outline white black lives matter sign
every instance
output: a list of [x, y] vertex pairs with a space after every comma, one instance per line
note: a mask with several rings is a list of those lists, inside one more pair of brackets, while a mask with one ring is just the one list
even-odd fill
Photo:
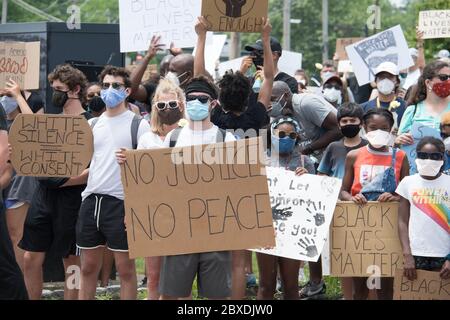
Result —
[[197, 38], [195, 30], [195, 23], [198, 17], [201, 13], [201, 1], [197, 0], [119, 0], [120, 32], [120, 48], [121, 52], [132, 52], [148, 50], [151, 39], [154, 35], [159, 35], [162, 37], [161, 42], [168, 47], [172, 41], [178, 47], [183, 48], [195, 46]]

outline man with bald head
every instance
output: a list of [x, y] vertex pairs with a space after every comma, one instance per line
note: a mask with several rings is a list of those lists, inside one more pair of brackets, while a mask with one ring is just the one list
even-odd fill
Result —
[[193, 78], [194, 62], [194, 57], [190, 54], [184, 54], [184, 53], [171, 58], [168, 69], [168, 73], [166, 74], [166, 78], [172, 81], [178, 85], [184, 90], [188, 82]]
[[174, 56], [170, 54], [165, 56], [164, 56], [160, 63], [160, 77], [165, 77], [168, 72], [170, 63]]

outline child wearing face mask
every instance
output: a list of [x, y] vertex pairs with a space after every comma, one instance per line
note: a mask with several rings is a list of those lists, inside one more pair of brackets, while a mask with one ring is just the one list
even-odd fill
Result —
[[[394, 193], [398, 184], [403, 178], [409, 174], [409, 167], [408, 160], [404, 152], [390, 147], [393, 141], [391, 131], [395, 121], [391, 112], [385, 109], [376, 109], [368, 111], [364, 116], [364, 128], [367, 133], [368, 145], [356, 150], [351, 151], [346, 157], [345, 170], [340, 199], [346, 201], [352, 201], [358, 204], [363, 205], [370, 201], [389, 202], [394, 201], [398, 201], [399, 197]], [[357, 278], [353, 278], [353, 298], [356, 300], [365, 300], [368, 296], [368, 289], [366, 283], [367, 278]], [[393, 278], [381, 278], [381, 289], [377, 290], [378, 299], [383, 300], [391, 300], [393, 297]]]
[[431, 137], [424, 137], [417, 146], [417, 157], [416, 162], [419, 173], [405, 178], [399, 185], [396, 191], [400, 198], [398, 229], [404, 257], [404, 274], [410, 281], [417, 278], [416, 269], [440, 272], [441, 279], [450, 279], [450, 226], [449, 222], [450, 204], [450, 176], [442, 174], [444, 163], [445, 146], [441, 140]]
[[[273, 121], [271, 125], [271, 134], [270, 136], [271, 146], [268, 152], [268, 162], [270, 166], [284, 168], [290, 171], [295, 171], [297, 176], [307, 173], [314, 174], [314, 166], [311, 160], [299, 152], [297, 145], [298, 138], [300, 131], [300, 125], [296, 120], [289, 116], [283, 116]], [[286, 258], [278, 257], [261, 253], [257, 253], [257, 257], [259, 270], [259, 287], [257, 300], [273, 300], [276, 288], [277, 281], [276, 277], [279, 266], [283, 290], [284, 300], [299, 300], [298, 278], [300, 261]]]

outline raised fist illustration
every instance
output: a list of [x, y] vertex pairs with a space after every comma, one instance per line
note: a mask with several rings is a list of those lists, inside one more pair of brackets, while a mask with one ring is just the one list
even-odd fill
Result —
[[235, 18], [241, 17], [242, 13], [242, 7], [246, 4], [247, 0], [223, 0], [226, 6], [226, 16], [232, 17]]

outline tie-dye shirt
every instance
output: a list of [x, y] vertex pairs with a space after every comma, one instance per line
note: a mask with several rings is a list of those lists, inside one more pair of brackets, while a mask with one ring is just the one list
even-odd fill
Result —
[[434, 180], [426, 180], [417, 174], [416, 175], [405, 177], [400, 183], [395, 193], [410, 201], [409, 235], [411, 251], [414, 256], [433, 257], [446, 257], [450, 252], [450, 228], [449, 224], [450, 206], [450, 176], [446, 175], [442, 175], [438, 178]]

